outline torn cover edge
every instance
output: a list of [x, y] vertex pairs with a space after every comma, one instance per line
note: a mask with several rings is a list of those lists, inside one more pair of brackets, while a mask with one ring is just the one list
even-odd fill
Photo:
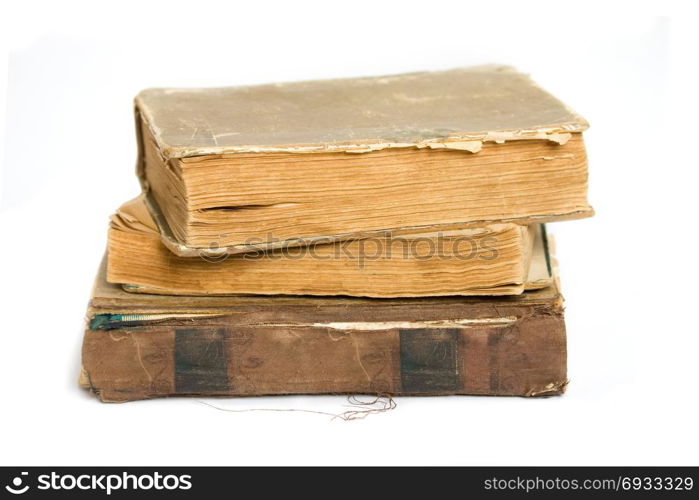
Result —
[[[589, 128], [588, 122], [580, 115], [560, 100], [556, 99], [574, 118], [570, 121], [554, 125], [543, 125], [529, 129], [507, 129], [492, 131], [452, 131], [447, 137], [436, 135], [431, 137], [402, 142], [395, 142], [384, 139], [366, 139], [356, 142], [329, 142], [271, 145], [255, 145], [194, 147], [174, 146], [163, 143], [159, 129], [155, 126], [146, 106], [141, 102], [139, 93], [134, 100], [136, 115], [142, 115], [155, 141], [162, 156], [167, 160], [171, 159], [211, 155], [220, 155], [240, 153], [324, 153], [332, 152], [363, 153], [392, 148], [443, 148], [476, 153], [480, 151], [484, 142], [503, 143], [507, 141], [526, 140], [547, 140], [563, 145], [571, 138], [572, 133], [581, 133]], [[510, 66], [492, 65], [483, 65], [469, 68], [457, 68], [451, 71], [466, 69], [470, 70], [496, 68], [517, 73], [516, 69]], [[547, 93], [542, 87], [526, 74], [522, 74], [535, 87]], [[386, 75], [364, 78], [369, 79], [387, 78], [404, 75]], [[417, 75], [431, 72], [416, 72], [411, 74]]]

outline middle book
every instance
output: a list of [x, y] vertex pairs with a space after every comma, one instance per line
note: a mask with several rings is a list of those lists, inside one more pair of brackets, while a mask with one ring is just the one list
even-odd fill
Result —
[[112, 217], [109, 232], [107, 280], [119, 284], [128, 291], [177, 295], [234, 295], [238, 294], [293, 295], [338, 295], [376, 297], [409, 297], [455, 295], [515, 295], [527, 290], [547, 287], [552, 279], [546, 249], [546, 237], [543, 225], [524, 226], [508, 223], [493, 224], [461, 230], [437, 231], [394, 235], [388, 234], [340, 242], [286, 247], [268, 250], [250, 244], [248, 253], [231, 256], [212, 248], [192, 257], [177, 257], [161, 241], [158, 227], [151, 217], [141, 196], [123, 205]]

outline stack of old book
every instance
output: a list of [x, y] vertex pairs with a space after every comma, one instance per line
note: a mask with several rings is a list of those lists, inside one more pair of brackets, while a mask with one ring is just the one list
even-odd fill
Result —
[[94, 285], [83, 346], [81, 383], [107, 402], [174, 395], [245, 395], [345, 393], [389, 395], [485, 394], [534, 396], [560, 394], [566, 386], [566, 342], [561, 295], [544, 223], [591, 216], [587, 198], [587, 162], [582, 136], [587, 122], [523, 75], [507, 67], [490, 66], [393, 76], [212, 89], [154, 89], [143, 91], [135, 100], [142, 195], [120, 207], [111, 219], [107, 257]]

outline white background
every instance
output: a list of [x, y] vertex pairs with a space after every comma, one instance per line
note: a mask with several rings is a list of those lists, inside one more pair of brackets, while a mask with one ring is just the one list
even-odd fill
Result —
[[[116, 464], [128, 465], [247, 464], [698, 464], [697, 403], [699, 344], [697, 237], [697, 58], [696, 13], [678, 8], [659, 13], [641, 1], [597, 6], [584, 2], [521, 2], [524, 6], [499, 2], [279, 2], [134, 2], [17, 2], [0, 15], [2, 90], [0, 97], [3, 166], [0, 177], [0, 464]], [[490, 62], [514, 64], [589, 119], [590, 199], [598, 214], [592, 219], [550, 225], [557, 239], [567, 311], [570, 387], [563, 397], [540, 399], [468, 397], [398, 398], [396, 410], [349, 423], [307, 413], [218, 411], [187, 398], [104, 405], [77, 387], [82, 322], [95, 270], [104, 250], [108, 214], [138, 192], [131, 98], [142, 88], [157, 86], [217, 86], [440, 69]], [[347, 402], [338, 396], [214, 400], [222, 408], [295, 408], [340, 412]]]

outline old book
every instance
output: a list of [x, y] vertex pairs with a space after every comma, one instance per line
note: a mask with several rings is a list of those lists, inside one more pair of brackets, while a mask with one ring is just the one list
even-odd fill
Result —
[[249, 243], [271, 247], [320, 241], [335, 241], [383, 231], [412, 233], [429, 229], [458, 229], [481, 223], [511, 221], [522, 224], [583, 217], [593, 214], [587, 200], [587, 162], [582, 133], [587, 127], [585, 120], [535, 84], [528, 77], [504, 66], [482, 67], [391, 76], [210, 89], [152, 89], [141, 92], [135, 99], [137, 128], [140, 150], [138, 168], [147, 200], [165, 243], [177, 255], [190, 256], [211, 247], [230, 253], [245, 252]]
[[560, 394], [566, 386], [566, 343], [562, 299], [556, 284], [517, 296], [491, 298], [455, 297], [407, 299], [382, 299], [295, 297], [199, 297], [132, 294], [106, 281], [104, 266], [97, 278], [87, 316], [88, 325], [83, 339], [81, 384], [105, 401], [117, 402], [162, 396], [189, 395], [357, 394], [410, 395], [470, 394], [535, 396]]
[[128, 291], [182, 295], [259, 294], [276, 295], [336, 295], [378, 297], [396, 297], [462, 295], [504, 295], [521, 293], [525, 290], [548, 286], [552, 280], [546, 264], [544, 235], [539, 224], [530, 227], [511, 224], [496, 224], [471, 229], [409, 234], [393, 237], [386, 236], [284, 249], [257, 251], [252, 246], [248, 252], [240, 255], [201, 254], [197, 257], [180, 257], [173, 254], [163, 245], [157, 227], [145, 206], [143, 199], [139, 197], [123, 205], [112, 218], [109, 233], [107, 281], [122, 284]]

